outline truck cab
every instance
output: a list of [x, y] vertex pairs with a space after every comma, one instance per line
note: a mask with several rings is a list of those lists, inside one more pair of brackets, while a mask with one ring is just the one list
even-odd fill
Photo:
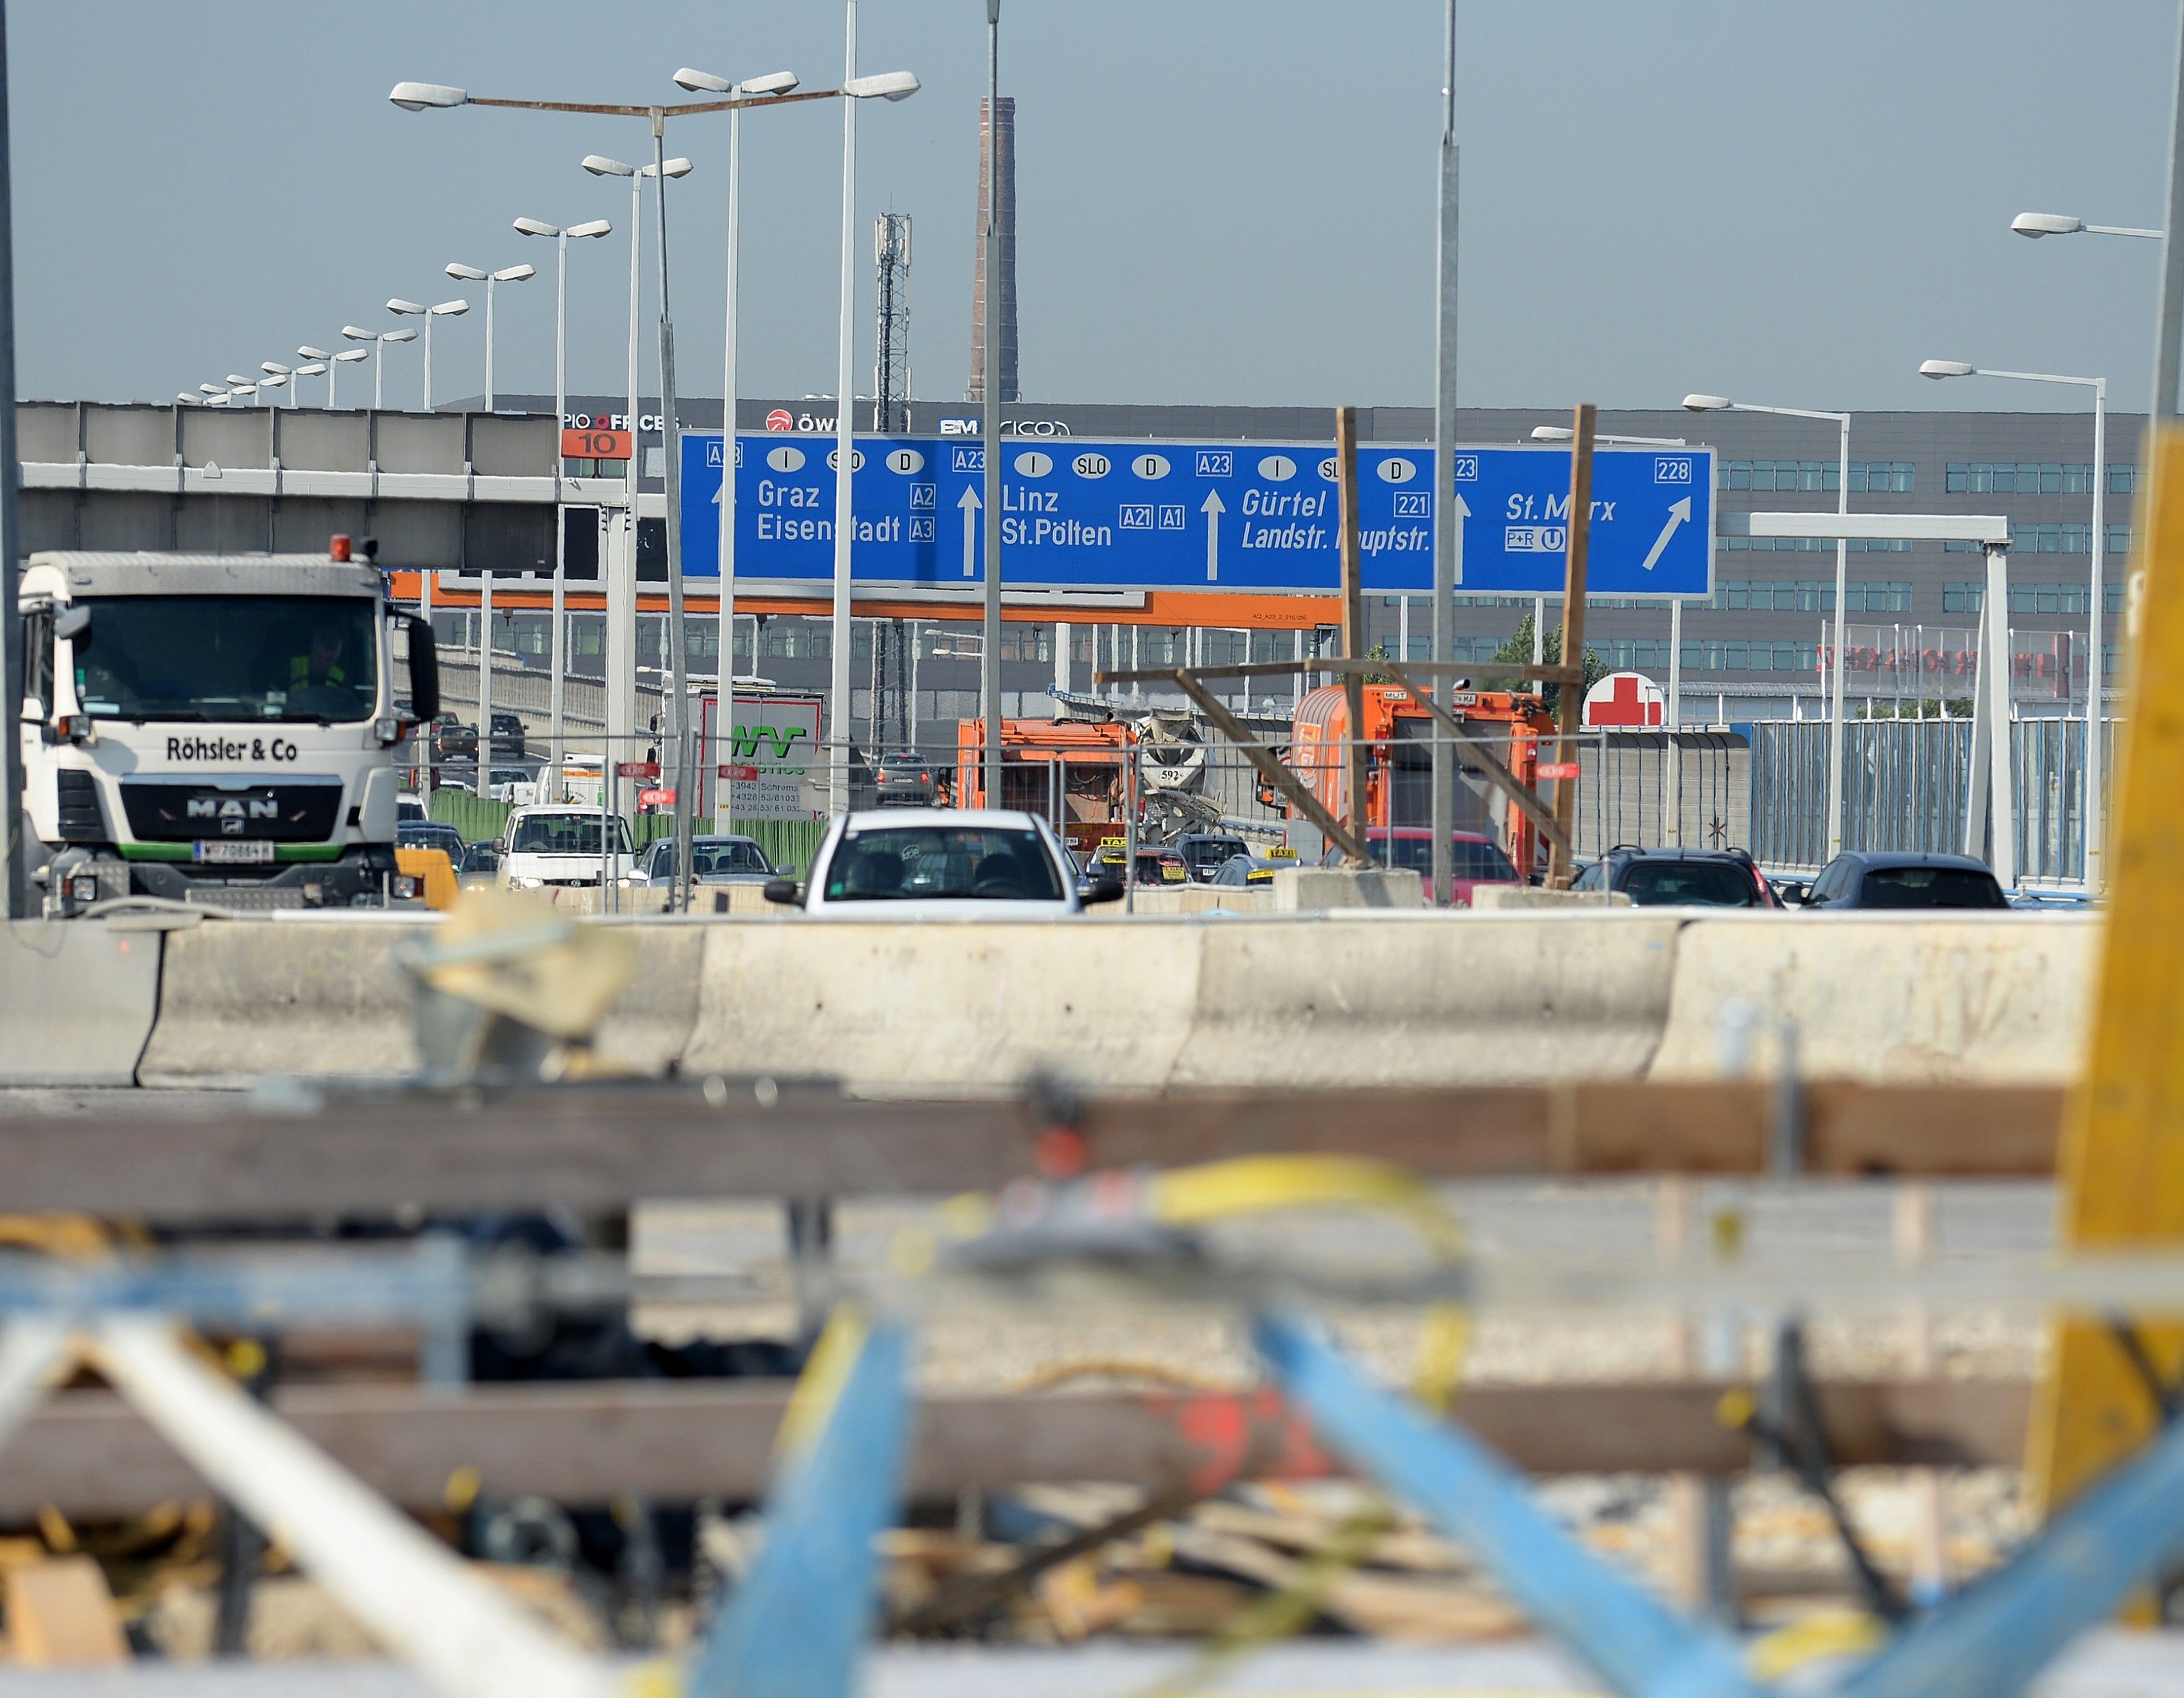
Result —
[[26, 676], [20, 729], [30, 831], [42, 851], [48, 912], [70, 914], [92, 902], [136, 894], [237, 908], [372, 906], [412, 894], [393, 856], [401, 782], [396, 745], [437, 710], [437, 670], [429, 626], [390, 605], [380, 572], [337, 538], [326, 556], [42, 552], [31, 555], [18, 590]]

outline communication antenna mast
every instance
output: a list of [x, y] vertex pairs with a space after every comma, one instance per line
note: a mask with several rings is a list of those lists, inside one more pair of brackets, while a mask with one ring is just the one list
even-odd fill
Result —
[[908, 214], [881, 214], [875, 225], [878, 281], [878, 331], [872, 429], [883, 432], [907, 430], [911, 385], [909, 351], [909, 308], [906, 276], [911, 264], [911, 219]]

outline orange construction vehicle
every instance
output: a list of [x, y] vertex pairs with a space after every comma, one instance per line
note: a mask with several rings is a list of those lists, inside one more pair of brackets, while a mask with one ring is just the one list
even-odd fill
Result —
[[953, 805], [961, 808], [1000, 807], [1032, 812], [1047, 818], [1072, 852], [1090, 853], [1105, 839], [1124, 834], [1127, 828], [1134, 731], [1124, 723], [1047, 720], [1004, 720], [1001, 726], [1003, 770], [1000, 796], [989, 803], [983, 783], [983, 721], [967, 718], [959, 722], [958, 763], [950, 795]]
[[[1384, 683], [1362, 685], [1363, 738], [1370, 743], [1367, 788], [1368, 826], [1373, 828], [1430, 827], [1432, 715], [1406, 688]], [[1457, 691], [1446, 699], [1451, 710], [1484, 741], [1522, 784], [1535, 785], [1540, 740], [1553, 737], [1556, 724], [1538, 696], [1524, 693]], [[1349, 824], [1343, 747], [1351, 737], [1345, 689], [1339, 684], [1317, 688], [1302, 697], [1295, 712], [1290, 763], [1322, 804]], [[1502, 845], [1520, 872], [1535, 866], [1537, 827], [1459, 747], [1456, 830], [1485, 832]], [[1261, 799], [1278, 806], [1280, 799], [1266, 786]]]

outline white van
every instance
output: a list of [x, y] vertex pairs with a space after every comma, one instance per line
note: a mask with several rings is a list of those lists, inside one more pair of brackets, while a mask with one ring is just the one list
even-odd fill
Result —
[[605, 841], [602, 842], [602, 813], [598, 810], [564, 805], [519, 806], [510, 816], [502, 837], [498, 883], [510, 888], [598, 887], [603, 877], [617, 884], [628, 884], [633, 863], [627, 824], [619, 815], [605, 814]]

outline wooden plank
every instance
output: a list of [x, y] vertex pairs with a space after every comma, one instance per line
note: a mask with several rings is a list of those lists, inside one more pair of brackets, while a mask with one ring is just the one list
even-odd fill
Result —
[[[1593, 404], [1580, 404], [1574, 412], [1570, 504], [1567, 515], [1566, 575], [1559, 659], [1565, 667], [1578, 669], [1582, 677], [1589, 547], [1591, 493], [1596, 410]], [[1547, 883], [1553, 888], [1567, 888], [1574, 871], [1568, 846], [1579, 783], [1574, 779], [1554, 780], [1553, 813], [1563, 832], [1561, 843], [1552, 844]], [[1575, 738], [1582, 708], [1583, 688], [1575, 683], [1561, 685], [1557, 704], [1557, 763], [1566, 765], [1578, 760]]]
[[[2164, 428], [2151, 445], [2140, 565], [2144, 577], [2132, 656], [2125, 671], [2132, 692], [2115, 779], [2108, 907], [2086, 1075], [2067, 1113], [2059, 1173], [2061, 1242], [2065, 1248], [2173, 1248], [2184, 1239], [2184, 985], [2175, 968], [2184, 933], [2184, 430]], [[2037, 1500], [2051, 1507], [2068, 1500], [2144, 1444], [2159, 1420], [2153, 1395], [2104, 1324], [2086, 1320], [2059, 1327], [2035, 1422], [2027, 1466]], [[2167, 1317], [2140, 1328], [2149, 1356], [2172, 1383], [2184, 1358], [2184, 1325]]]
[[[1356, 408], [1346, 406], [1336, 409], [1335, 431], [1337, 482], [1339, 495], [1339, 555], [1343, 614], [1341, 634], [1344, 659], [1353, 661], [1365, 659], [1365, 621], [1358, 508]], [[1353, 665], [1341, 673], [1348, 731], [1343, 751], [1346, 789], [1346, 822], [1361, 839], [1368, 836], [1368, 774], [1364, 755], [1363, 676]], [[1370, 866], [1371, 860], [1351, 855], [1351, 865]]]
[[[458, 1390], [378, 1385], [294, 1387], [275, 1395], [276, 1411], [375, 1489], [412, 1509], [439, 1508], [458, 1470], [474, 1467], [488, 1494], [538, 1493], [567, 1503], [598, 1503], [628, 1493], [673, 1501], [711, 1495], [746, 1501], [764, 1491], [788, 1383], [748, 1381], [482, 1386]], [[1023, 1484], [1097, 1481], [1211, 1491], [1234, 1477], [1303, 1479], [1327, 1475], [1334, 1465], [1269, 1392], [1103, 1393], [939, 1397], [922, 1404], [909, 1474], [911, 1495], [928, 1500]], [[1752, 1441], [1722, 1425], [1716, 1410], [1727, 1383], [1665, 1381], [1473, 1386], [1461, 1395], [1456, 1413], [1517, 1465], [1535, 1473], [1740, 1472], [1753, 1463]], [[26, 1521], [48, 1503], [72, 1518], [124, 1516], [206, 1491], [198, 1477], [131, 1408], [110, 1393], [82, 1390], [54, 1396], [11, 1438], [0, 1473], [0, 1519]], [[2006, 1466], [2021, 1456], [2029, 1388], [2023, 1381], [1825, 1382], [1819, 1390], [1832, 1448], [1845, 1465]]]
[[[13, 1211], [70, 1210], [180, 1223], [394, 1209], [421, 1201], [445, 1210], [542, 1205], [610, 1210], [643, 1198], [927, 1195], [996, 1185], [1039, 1172], [1034, 1149], [1046, 1123], [1022, 1101], [871, 1102], [787, 1088], [766, 1108], [742, 1084], [707, 1094], [697, 1085], [512, 1088], [454, 1099], [391, 1093], [331, 1094], [315, 1112], [257, 1112], [224, 1100], [209, 1114], [203, 1100], [95, 1102], [80, 1115], [0, 1117], [0, 1164]], [[1573, 1085], [1426, 1088], [1368, 1091], [1212, 1091], [1089, 1099], [1078, 1118], [1091, 1166], [1175, 1165], [1240, 1155], [1312, 1150], [1380, 1157], [1445, 1179], [1554, 1173], [1762, 1172], [1775, 1095], [1763, 1082], [1630, 1082]], [[1807, 1170], [1814, 1173], [2037, 1177], [2052, 1172], [2062, 1095], [2057, 1088], [1817, 1084], [1807, 1092]]]

